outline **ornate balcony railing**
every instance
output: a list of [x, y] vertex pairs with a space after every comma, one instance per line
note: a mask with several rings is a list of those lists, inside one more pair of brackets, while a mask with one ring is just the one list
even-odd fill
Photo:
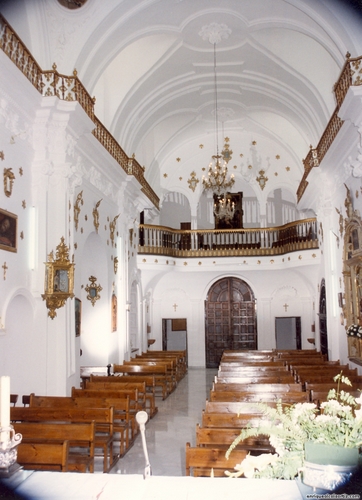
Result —
[[139, 240], [138, 253], [160, 255], [175, 257], [201, 257], [252, 256], [280, 255], [290, 252], [311, 249], [318, 249], [317, 222], [315, 218], [311, 218], [277, 227], [269, 228], [217, 230], [179, 230], [161, 226], [143, 224], [139, 226]]
[[54, 63], [52, 70], [43, 71], [17, 35], [0, 13], [0, 47], [3, 51], [34, 86], [42, 96], [57, 96], [60, 100], [71, 101], [77, 101], [95, 124], [95, 128], [92, 133], [102, 145], [112, 156], [126, 173], [134, 176], [141, 185], [141, 189], [154, 205], [159, 209], [159, 198], [149, 185], [144, 177], [144, 170], [134, 158], [129, 158], [111, 134], [97, 118], [94, 114], [94, 107], [95, 99], [91, 97], [79, 79], [75, 69], [72, 76], [62, 75], [58, 73], [56, 65]]
[[308, 185], [307, 178], [310, 172], [313, 167], [318, 167], [323, 159], [342, 126], [343, 122], [338, 115], [339, 110], [350, 86], [357, 86], [362, 85], [362, 56], [355, 58], [350, 58], [350, 54], [347, 52], [347, 58], [339, 78], [334, 87], [337, 105], [333, 114], [316, 148], [311, 147], [304, 161], [304, 174], [297, 191], [297, 200], [300, 201]]

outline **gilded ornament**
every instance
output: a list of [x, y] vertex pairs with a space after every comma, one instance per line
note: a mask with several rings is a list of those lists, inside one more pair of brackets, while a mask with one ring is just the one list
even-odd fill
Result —
[[259, 176], [256, 179], [256, 180], [259, 184], [260, 188], [263, 190], [265, 187], [267, 180], [268, 182], [268, 177], [265, 176], [265, 172], [264, 170], [260, 170], [259, 172]]
[[89, 277], [90, 284], [85, 287], [85, 291], [87, 292], [87, 299], [91, 301], [93, 308], [96, 302], [96, 301], [100, 299], [100, 292], [103, 288], [98, 284], [96, 283], [97, 279], [96, 277], [92, 276]]
[[97, 233], [98, 233], [99, 223], [99, 213], [98, 209], [102, 200], [101, 198], [96, 204], [92, 212], [93, 218], [93, 224]]
[[4, 184], [4, 192], [7, 197], [10, 197], [12, 194], [13, 182], [14, 184], [15, 176], [13, 172], [12, 173], [12, 168], [4, 168], [4, 180], [3, 178]]
[[76, 200], [74, 204], [74, 220], [76, 232], [78, 229], [80, 209], [80, 205], [83, 205], [83, 201], [82, 194], [83, 196], [83, 191], [81, 191], [77, 196]]
[[118, 215], [114, 217], [113, 221], [109, 223], [110, 233], [110, 237], [112, 244], [113, 247], [114, 243], [114, 235], [116, 227], [116, 223], [118, 218], [120, 214], [118, 214]]
[[0, 159], [3, 161], [5, 158], [4, 152], [2, 151], [0, 151]]
[[196, 188], [198, 183], [199, 183], [199, 179], [196, 178], [196, 174], [194, 170], [190, 175], [191, 175], [191, 178], [188, 179], [189, 188], [194, 192]]

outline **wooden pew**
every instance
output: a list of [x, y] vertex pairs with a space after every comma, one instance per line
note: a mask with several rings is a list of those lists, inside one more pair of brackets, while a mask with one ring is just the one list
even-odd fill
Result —
[[131, 411], [135, 413], [138, 411], [145, 410], [146, 406], [144, 394], [142, 397], [139, 396], [138, 389], [120, 389], [116, 388], [106, 389], [98, 388], [100, 389], [78, 389], [72, 386], [71, 393], [71, 397], [76, 398], [107, 398], [105, 399], [129, 398]]
[[[324, 373], [323, 371], [318, 373], [312, 371], [298, 374], [298, 381], [307, 387], [307, 384], [327, 384], [332, 385], [334, 382], [333, 377], [338, 374], [334, 373]], [[348, 377], [353, 386], [362, 385], [362, 377], [358, 375], [350, 374], [343, 372], [343, 375]]]
[[224, 366], [220, 366], [218, 370], [218, 375], [225, 373], [234, 373], [239, 376], [251, 374], [259, 375], [264, 374], [271, 375], [281, 373], [283, 372], [288, 373], [289, 371], [288, 367], [284, 364], [279, 364], [275, 365], [268, 363], [264, 365], [257, 366], [252, 364], [248, 366], [249, 365]]
[[140, 382], [122, 382], [119, 377], [106, 377], [111, 380], [102, 381], [98, 380], [96, 376], [90, 381], [86, 382], [86, 386], [85, 389], [90, 390], [118, 390], [137, 389], [139, 397], [139, 401], [142, 406], [148, 411], [150, 419], [157, 413], [157, 409], [155, 403], [155, 397], [154, 393], [147, 392], [146, 385], [146, 381]]
[[222, 391], [233, 392], [237, 391], [242, 392], [251, 392], [255, 393], [272, 392], [272, 393], [279, 392], [277, 393], [294, 392], [303, 391], [303, 386], [299, 383], [265, 383], [243, 384], [232, 383], [214, 382], [212, 388], [213, 391]]
[[156, 390], [156, 386], [155, 377], [152, 375], [139, 375], [141, 376], [133, 375], [129, 376], [121, 374], [107, 377], [92, 375], [90, 377], [90, 383], [94, 383], [103, 382], [110, 386], [110, 384], [119, 384], [117, 383], [125, 384], [129, 383], [131, 384], [138, 383], [145, 384], [146, 388], [146, 408], [147, 406], [147, 401], [151, 419], [159, 411], [155, 404]]
[[295, 404], [293, 403], [309, 402], [309, 394], [301, 391], [293, 392], [267, 392], [263, 393], [259, 392], [254, 393], [249, 391], [245, 392], [241, 392], [237, 391], [233, 392], [221, 391], [210, 391], [210, 401], [233, 402], [244, 402], [263, 403], [276, 402], [280, 400], [284, 403]]
[[[68, 471], [77, 472], [94, 472], [95, 438], [95, 422], [83, 423], [67, 423], [63, 424], [59, 423], [17, 422], [14, 425], [15, 432], [22, 434], [22, 443], [38, 444], [41, 443], [56, 443], [61, 444], [66, 441], [69, 441], [67, 468]], [[76, 451], [72, 451], [72, 448], [85, 448], [85, 452]]]
[[247, 359], [243, 360], [236, 359], [234, 360], [220, 361], [219, 370], [230, 369], [234, 369], [239, 367], [243, 368], [244, 367], [250, 367], [254, 368], [261, 367], [279, 367], [284, 370], [286, 363], [282, 360], [272, 361], [274, 360], [251, 360]]
[[[78, 398], [55, 396], [37, 396], [31, 393], [30, 398], [30, 407], [57, 408], [66, 408], [70, 407], [79, 408], [113, 408], [114, 412], [113, 428], [114, 436], [114, 442], [118, 441], [116, 434], [120, 434], [119, 443], [120, 441], [120, 456], [123, 456], [128, 450], [132, 444], [138, 431], [138, 427], [135, 420], [135, 415], [131, 412], [130, 407], [129, 398]], [[108, 427], [103, 425], [98, 427]]]
[[114, 418], [114, 408], [77, 408], [73, 407], [61, 408], [25, 407], [10, 407], [10, 418], [15, 428], [15, 422], [61, 422], [59, 423], [70, 422], [79, 423], [95, 421], [96, 427], [96, 433], [94, 447], [97, 449], [101, 448], [104, 459], [104, 472], [108, 472], [118, 459], [119, 455], [113, 456], [113, 444], [114, 438], [113, 434]]
[[[206, 400], [205, 405], [205, 411], [209, 413], [234, 413], [242, 415], [243, 414], [253, 414], [259, 416], [263, 415], [263, 413], [258, 402], [246, 402], [244, 401], [240, 402], [230, 401], [232, 402], [218, 401], [212, 401]], [[276, 407], [276, 401], [266, 401], [265, 404], [272, 407]], [[282, 406], [290, 406], [290, 404], [282, 402]]]
[[190, 476], [191, 474], [196, 477], [204, 476], [207, 477], [213, 476], [218, 477], [225, 477], [224, 470], [229, 470], [234, 472], [234, 467], [245, 459], [248, 451], [242, 450], [234, 450], [229, 459], [227, 460], [225, 456], [225, 449], [198, 447], [191, 447], [190, 443], [186, 443], [186, 476]]
[[248, 427], [256, 427], [260, 425], [260, 422], [265, 420], [264, 415], [260, 414], [255, 414], [241, 413], [243, 414], [224, 412], [219, 413], [213, 412], [207, 412], [203, 409], [201, 422], [202, 427], [206, 428], [233, 428], [239, 430]]
[[121, 373], [130, 376], [153, 376], [155, 380], [155, 386], [161, 388], [162, 398], [166, 399], [169, 394], [169, 384], [168, 379], [167, 366], [149, 366], [140, 364], [136, 365], [137, 364], [119, 365], [115, 364], [113, 368], [114, 368], [114, 373]]
[[50, 470], [55, 471], [68, 472], [69, 441], [65, 441], [61, 443], [31, 443], [21, 442], [17, 448], [17, 461], [25, 470]]
[[82, 387], [86, 387], [85, 386], [86, 381], [90, 379], [91, 374], [98, 375], [103, 375], [105, 376], [110, 375], [111, 364], [106, 366], [81, 366], [80, 369], [80, 373], [81, 383]]
[[140, 357], [146, 359], [150, 358], [155, 359], [169, 359], [167, 358], [175, 359], [178, 373], [181, 378], [184, 377], [187, 372], [187, 356], [186, 351], [148, 351], [143, 353], [140, 355], [136, 355], [136, 359]]
[[[170, 359], [166, 360], [165, 359], [153, 361], [146, 359], [137, 358], [129, 361], [124, 361], [123, 364], [127, 366], [128, 365], [140, 365], [152, 367], [156, 367], [158, 366], [162, 367], [166, 367], [166, 374], [165, 378], [167, 382], [168, 394], [174, 391], [177, 385], [176, 368], [174, 360]], [[158, 376], [155, 375], [157, 380]]]
[[[310, 402], [314, 403], [319, 407], [321, 403], [327, 401], [327, 397], [329, 392], [329, 389], [325, 390], [314, 390], [314, 389], [310, 391]], [[357, 390], [348, 390], [348, 393], [356, 398], [358, 398], [361, 394], [361, 392]]]
[[215, 378], [215, 382], [218, 383], [228, 384], [232, 383], [243, 384], [263, 384], [267, 383], [278, 384], [294, 384], [295, 380], [291, 372], [279, 372], [281, 373], [270, 375], [266, 375], [264, 374], [260, 376], [256, 375], [248, 376], [238, 376], [228, 373], [226, 376], [225, 374], [216, 376]]
[[[206, 447], [219, 448], [227, 450], [231, 444], [240, 434], [241, 429], [228, 427], [223, 428], [207, 427], [201, 427], [198, 423], [196, 426], [196, 446], [201, 447]], [[257, 436], [248, 438], [240, 442], [236, 449], [249, 451], [253, 454], [258, 453], [274, 453], [275, 451], [269, 442], [269, 438], [264, 436]]]
[[335, 375], [337, 375], [343, 371], [343, 375], [348, 377], [357, 375], [357, 369], [350, 369], [348, 365], [342, 365], [308, 366], [294, 366], [293, 371], [296, 382], [303, 383], [303, 379], [306, 377], [313, 379], [314, 376], [320, 376], [329, 377], [331, 381]]

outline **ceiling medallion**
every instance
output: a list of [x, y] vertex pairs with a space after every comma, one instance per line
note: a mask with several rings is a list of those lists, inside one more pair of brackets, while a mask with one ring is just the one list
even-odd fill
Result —
[[223, 39], [227, 39], [232, 31], [224, 24], [212, 23], [207, 26], [203, 26], [199, 34], [203, 40], [208, 40], [211, 44], [215, 44], [219, 43]]
[[65, 7], [71, 10], [77, 9], [81, 7], [85, 4], [87, 0], [58, 0], [58, 3], [64, 7]]

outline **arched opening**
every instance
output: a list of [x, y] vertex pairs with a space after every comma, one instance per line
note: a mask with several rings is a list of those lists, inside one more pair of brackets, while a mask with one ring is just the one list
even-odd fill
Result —
[[228, 277], [220, 280], [213, 284], [209, 290], [205, 304], [205, 334], [206, 368], [218, 367], [224, 350], [244, 350], [257, 349], [257, 329], [255, 299], [253, 292], [247, 283], [240, 279], [233, 277]]

